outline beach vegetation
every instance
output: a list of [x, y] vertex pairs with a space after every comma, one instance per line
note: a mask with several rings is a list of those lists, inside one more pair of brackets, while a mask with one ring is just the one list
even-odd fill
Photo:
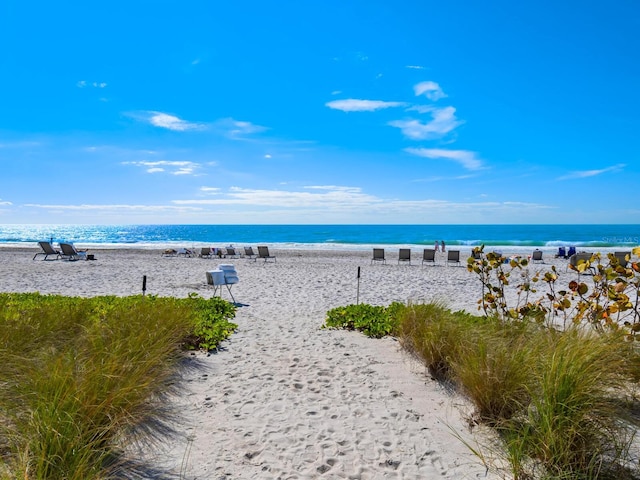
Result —
[[361, 331], [364, 334], [373, 338], [380, 338], [385, 336], [394, 334], [397, 329], [398, 311], [405, 306], [399, 302], [395, 302], [386, 307], [366, 304], [353, 304], [335, 308], [327, 312], [325, 322], [322, 328], [332, 328]]
[[135, 445], [157, 441], [170, 430], [169, 422], [177, 415], [168, 406], [167, 398], [180, 386], [175, 374], [186, 360], [185, 349], [212, 347], [236, 328], [229, 321], [234, 312], [218, 298], [206, 299], [194, 296], [180, 299], [149, 296], [81, 298], [30, 294], [0, 294], [0, 455], [0, 478], [92, 480], [91, 479], [127, 478], [126, 472], [143, 472], [145, 467], [125, 453]]
[[[498, 316], [480, 316], [450, 311], [440, 304], [397, 304], [392, 310], [394, 328], [391, 332], [409, 354], [423, 362], [431, 376], [451, 391], [457, 392], [468, 399], [473, 409], [468, 419], [470, 428], [480, 424], [492, 427], [498, 443], [491, 441], [471, 448], [487, 466], [507, 473], [517, 480], [550, 479], [638, 479], [640, 474], [631, 449], [639, 420], [637, 413], [640, 407], [635, 392], [639, 373], [640, 359], [635, 342], [624, 342], [625, 333], [618, 330], [600, 332], [571, 323], [565, 330], [549, 328], [541, 322]], [[372, 311], [379, 317], [385, 309], [359, 306], [357, 320], [346, 320], [347, 313], [357, 311], [352, 307], [347, 310], [334, 309], [331, 314], [343, 320], [335, 322], [334, 327], [368, 324], [362, 317]]]
[[[474, 409], [469, 419], [470, 426], [481, 424], [493, 427], [502, 447], [489, 446], [496, 460], [492, 466], [507, 464], [514, 478], [522, 480], [556, 478], [571, 479], [640, 478], [640, 474], [634, 466], [630, 449], [638, 423], [637, 413], [639, 405], [634, 393], [638, 372], [638, 353], [635, 343], [621, 341], [622, 333], [614, 331], [603, 334], [573, 326], [562, 331], [527, 321], [506, 321], [500, 317], [477, 317], [459, 312], [452, 312], [439, 305], [409, 305], [401, 312], [398, 326], [399, 342], [410, 354], [422, 361], [435, 379], [469, 399]], [[481, 454], [480, 458], [488, 464], [492, 455]]]
[[[478, 303], [485, 316], [496, 316], [506, 320], [534, 321], [552, 328], [561, 327], [566, 329], [569, 324], [587, 325], [598, 331], [621, 331], [625, 340], [635, 340], [640, 332], [640, 263], [627, 258], [622, 259], [611, 253], [604, 256], [598, 252], [567, 267], [578, 275], [563, 285], [562, 277], [554, 265], [545, 271], [530, 272], [528, 259], [523, 257], [507, 258], [496, 252], [483, 253], [483, 246], [474, 249], [474, 253], [467, 261], [467, 269], [477, 275], [481, 285], [481, 297]], [[513, 278], [517, 279], [512, 287], [517, 290], [517, 299], [514, 304], [510, 304], [505, 293]], [[536, 295], [538, 290], [543, 288], [543, 293]]]

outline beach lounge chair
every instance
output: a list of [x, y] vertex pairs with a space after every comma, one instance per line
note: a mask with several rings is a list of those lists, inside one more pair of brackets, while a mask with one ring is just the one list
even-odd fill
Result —
[[576, 254], [576, 247], [572, 246], [570, 246], [567, 252], [567, 254], [565, 258], [570, 258], [571, 256]]
[[543, 257], [543, 253], [541, 250], [535, 249], [532, 254], [531, 259], [533, 263], [544, 263]]
[[193, 250], [186, 248], [179, 248], [177, 251], [176, 255], [179, 256], [187, 257], [191, 257], [195, 256], [195, 252]]
[[423, 251], [422, 264], [423, 266], [426, 261], [426, 263], [430, 263], [435, 266], [435, 253], [436, 253], [435, 249], [424, 249]]
[[631, 251], [615, 251], [613, 255], [615, 256], [618, 261], [620, 266], [624, 267], [625, 269], [631, 257]]
[[240, 255], [239, 254], [234, 247], [226, 247], [225, 250], [225, 257], [228, 258], [236, 258]]
[[246, 258], [252, 259], [256, 260], [257, 254], [256, 254], [251, 246], [247, 247], [245, 245], [244, 249], [244, 253]]
[[258, 246], [258, 258], [263, 259], [265, 260], [265, 264], [269, 259], [274, 259], [274, 263], [276, 261], [276, 257], [274, 255], [270, 255], [269, 250], [267, 246]]
[[381, 262], [386, 265], [385, 252], [383, 248], [374, 248], [373, 251], [373, 256], [371, 261], [371, 265], [374, 262]]
[[399, 251], [398, 264], [401, 262], [407, 262], [411, 265], [411, 249], [405, 248], [400, 248]]
[[200, 252], [199, 257], [204, 258], [212, 258], [212, 251], [211, 247], [202, 247]]
[[567, 255], [565, 247], [559, 247], [558, 250], [557, 255], [556, 253], [555, 258], [567, 258]]
[[57, 261], [60, 257], [60, 252], [54, 248], [51, 242], [42, 241], [38, 243], [42, 251], [38, 252], [34, 255], [33, 260], [39, 255], [44, 255], [43, 260], [47, 260], [48, 256], [55, 255]]
[[[578, 252], [580, 253], [575, 253], [569, 257], [569, 262], [566, 269], [570, 269], [571, 266], [577, 268], [579, 264], [590, 261], [592, 257], [592, 254], [587, 252]], [[578, 271], [578, 274], [589, 274], [593, 275], [595, 272], [595, 268], [590, 265], [587, 269], [582, 272]]]
[[460, 251], [458, 250], [449, 250], [447, 253], [447, 265], [451, 264], [452, 263], [456, 264], [459, 266], [461, 265], [460, 260]]
[[61, 241], [60, 245], [61, 253], [60, 252], [61, 257], [69, 260], [70, 261], [80, 260], [81, 259], [86, 260], [87, 256], [86, 250], [77, 250], [73, 244], [69, 243], [62, 243]]

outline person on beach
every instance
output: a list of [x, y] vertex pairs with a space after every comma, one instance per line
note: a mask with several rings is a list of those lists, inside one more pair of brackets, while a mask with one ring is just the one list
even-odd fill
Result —
[[441, 251], [444, 252], [445, 252], [445, 243], [443, 239], [441, 242]]
[[439, 243], [436, 239], [434, 247], [436, 253], [437, 252], [439, 251]]

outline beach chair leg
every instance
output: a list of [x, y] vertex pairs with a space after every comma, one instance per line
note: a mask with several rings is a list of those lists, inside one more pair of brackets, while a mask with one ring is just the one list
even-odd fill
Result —
[[232, 299], [234, 304], [236, 303], [235, 299], [232, 294], [230, 285], [226, 285], [228, 291]]

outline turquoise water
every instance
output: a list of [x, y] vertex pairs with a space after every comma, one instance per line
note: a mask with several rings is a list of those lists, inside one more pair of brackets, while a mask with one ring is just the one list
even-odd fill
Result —
[[562, 245], [581, 247], [627, 247], [640, 245], [640, 224], [624, 225], [0, 225], [0, 244], [32, 244], [40, 240], [69, 241], [79, 244], [101, 246], [156, 247], [162, 245], [246, 245], [265, 244], [283, 248], [327, 248], [350, 249], [368, 248], [372, 245], [393, 246], [399, 245], [418, 246], [431, 246], [436, 241], [445, 241], [448, 246], [465, 246], [470, 247], [482, 244], [493, 247], [509, 247], [527, 249], [534, 247], [556, 247]]

